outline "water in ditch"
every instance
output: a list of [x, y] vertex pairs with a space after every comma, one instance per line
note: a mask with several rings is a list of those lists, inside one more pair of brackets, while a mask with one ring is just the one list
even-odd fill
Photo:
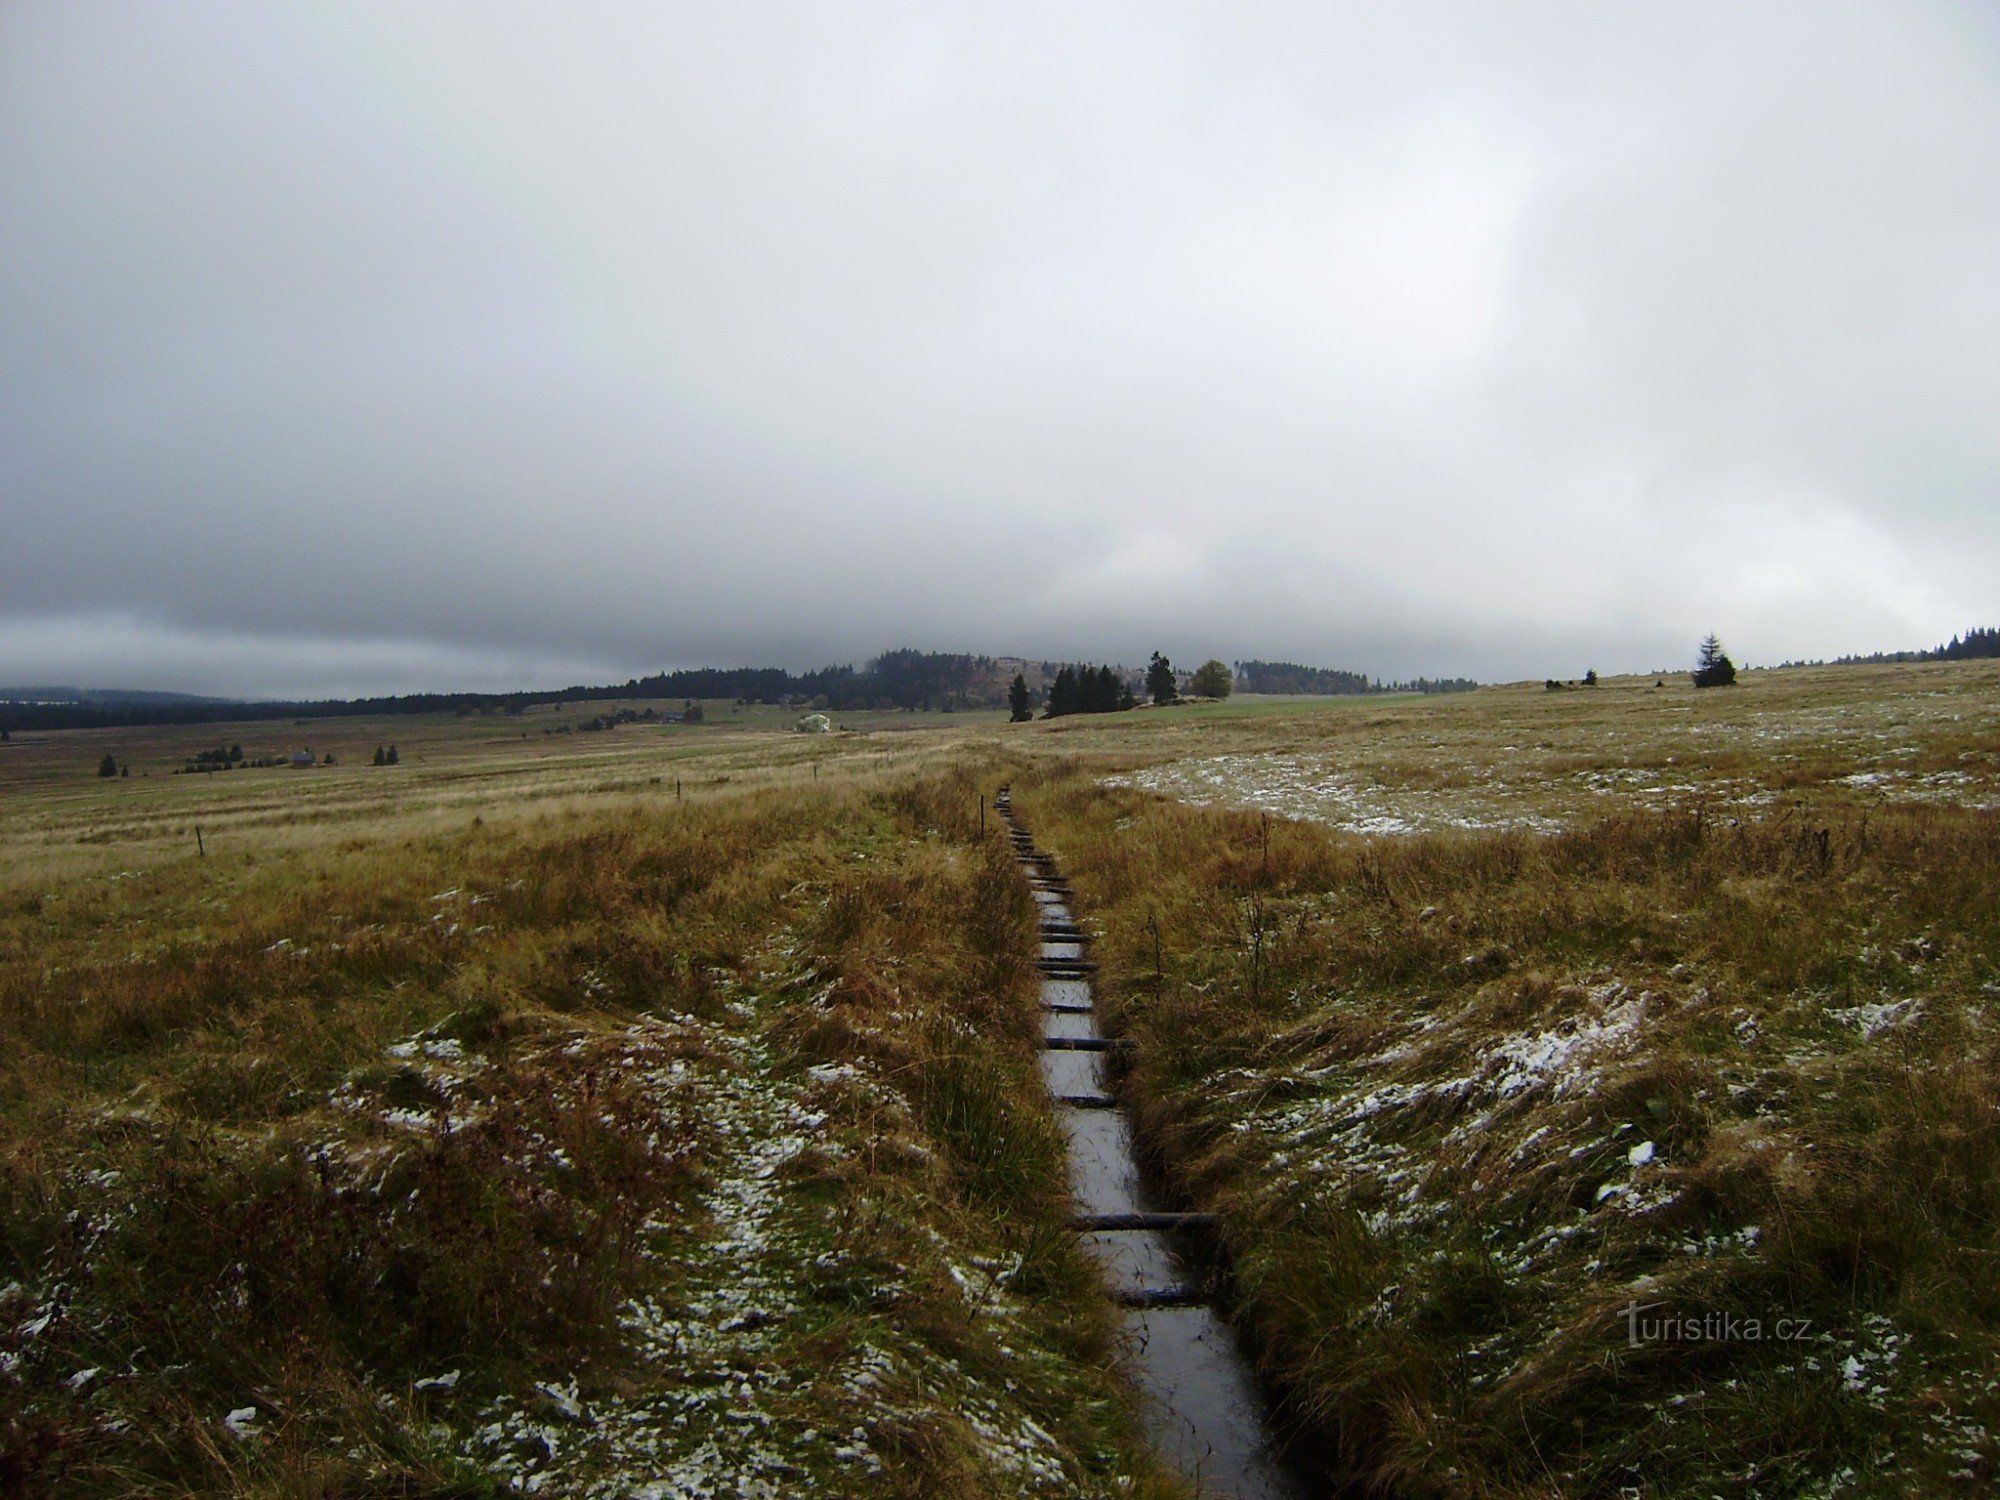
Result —
[[[1237, 1500], [1304, 1500], [1307, 1490], [1285, 1465], [1271, 1434], [1267, 1405], [1229, 1327], [1199, 1298], [1203, 1275], [1178, 1252], [1172, 1230], [1107, 1225], [1082, 1229], [1081, 1240], [1102, 1265], [1106, 1282], [1123, 1306], [1131, 1372], [1144, 1397], [1147, 1436], [1157, 1451], [1207, 1496]], [[1068, 1139], [1072, 1198], [1081, 1223], [1139, 1217], [1154, 1211], [1138, 1171], [1129, 1124], [1110, 1096], [1093, 1008], [1085, 952], [1066, 899], [1044, 863], [1029, 865], [1046, 939], [1042, 945], [1044, 1035], [1052, 1045], [1042, 1054], [1043, 1073]]]

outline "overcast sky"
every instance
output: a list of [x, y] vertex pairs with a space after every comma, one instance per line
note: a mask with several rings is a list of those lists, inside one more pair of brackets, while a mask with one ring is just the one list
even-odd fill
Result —
[[1749, 663], [1926, 645], [2000, 618], [2000, 16], [1994, 3], [1176, 4], [152, 4], [8, 0], [0, 15], [0, 679], [263, 695], [549, 685], [702, 664], [823, 665], [901, 645], [1061, 658], [1279, 658], [1377, 673], [1529, 678], [1685, 664], [1709, 629]]

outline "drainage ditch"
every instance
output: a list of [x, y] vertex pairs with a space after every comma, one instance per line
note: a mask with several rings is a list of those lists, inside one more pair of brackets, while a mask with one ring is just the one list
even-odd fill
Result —
[[1285, 1463], [1262, 1392], [1232, 1330], [1213, 1307], [1205, 1258], [1191, 1237], [1213, 1229], [1209, 1215], [1163, 1211], [1141, 1181], [1130, 1125], [1109, 1087], [1106, 1056], [1123, 1043], [1099, 1033], [1092, 997], [1089, 937], [1076, 923], [1066, 882], [1050, 857], [1036, 850], [1030, 832], [1015, 820], [1008, 788], [994, 799], [1039, 907], [1041, 994], [1044, 1028], [1043, 1074], [1068, 1140], [1074, 1228], [1103, 1269], [1111, 1295], [1123, 1310], [1132, 1372], [1144, 1398], [1147, 1435], [1156, 1450], [1206, 1496], [1251, 1500], [1304, 1500], [1310, 1491]]

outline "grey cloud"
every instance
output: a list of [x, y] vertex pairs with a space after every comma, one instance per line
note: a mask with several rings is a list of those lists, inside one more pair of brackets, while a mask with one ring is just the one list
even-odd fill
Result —
[[0, 29], [0, 676], [53, 677], [81, 631], [102, 680], [222, 690], [440, 686], [558, 669], [609, 677], [700, 661], [817, 664], [903, 643], [1063, 656], [1285, 656], [1378, 672], [1525, 676], [1662, 665], [1714, 627], [1748, 660], [1923, 643], [1990, 618], [2000, 539], [2000, 282], [2000, 39], [1988, 13], [1950, 5], [1593, 6], [713, 7], [7, 7]]

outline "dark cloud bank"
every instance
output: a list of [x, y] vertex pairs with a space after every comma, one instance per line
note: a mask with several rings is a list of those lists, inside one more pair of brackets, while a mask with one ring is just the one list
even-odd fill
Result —
[[2000, 519], [2000, 32], [1991, 9], [1941, 4], [958, 7], [107, 6], [29, 1], [0, 15], [0, 677], [289, 696], [603, 680], [698, 663], [812, 666], [903, 645], [1055, 657], [1287, 658], [1387, 675], [1541, 676], [1681, 663], [1709, 628], [1751, 662], [1930, 643], [1994, 617]]

